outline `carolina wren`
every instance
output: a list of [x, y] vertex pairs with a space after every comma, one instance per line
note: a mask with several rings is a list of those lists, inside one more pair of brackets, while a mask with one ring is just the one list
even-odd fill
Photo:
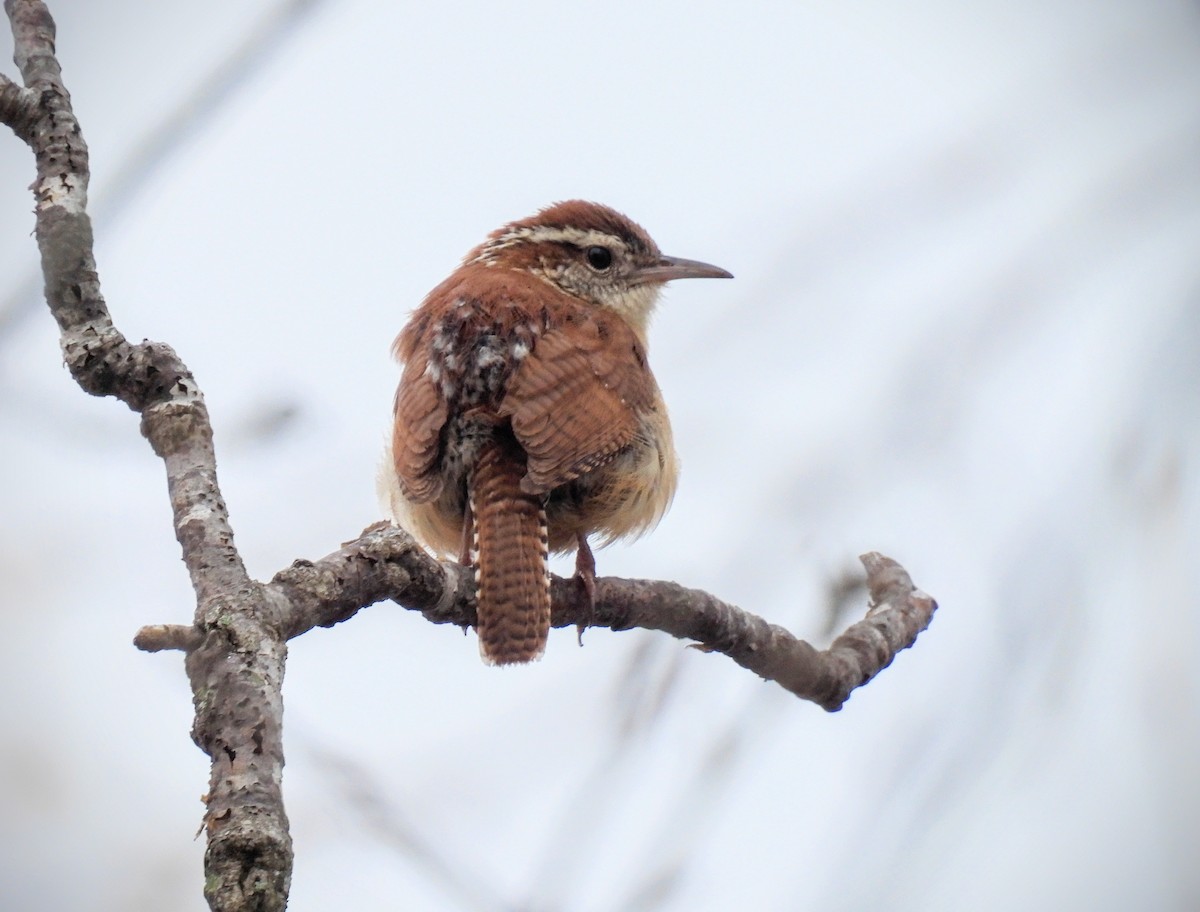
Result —
[[679, 278], [732, 277], [726, 270], [705, 263], [662, 255], [646, 231], [625, 216], [597, 203], [568, 200], [495, 231], [424, 299], [394, 343], [393, 352], [405, 364], [395, 399], [391, 453], [381, 473], [381, 491], [397, 522], [435, 551], [475, 565], [479, 645], [484, 662], [501, 665], [531, 661], [543, 655], [551, 620], [548, 553], [578, 549], [577, 572], [590, 598], [594, 597], [594, 562], [587, 537], [598, 534], [601, 544], [647, 532], [663, 516], [676, 490], [677, 464], [666, 407], [647, 362], [646, 327], [664, 282]]

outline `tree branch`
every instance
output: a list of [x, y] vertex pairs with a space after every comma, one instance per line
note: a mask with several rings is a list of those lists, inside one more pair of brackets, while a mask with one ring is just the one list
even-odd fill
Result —
[[0, 74], [0, 122], [10, 127], [17, 137], [30, 144], [32, 138], [33, 127], [38, 115], [36, 94], [16, 84], [6, 76]]
[[92, 225], [86, 210], [89, 175], [88, 153], [54, 54], [55, 25], [43, 2], [5, 0], [15, 42], [15, 59], [30, 95], [39, 98], [35, 116], [25, 129], [36, 160], [36, 236], [41, 256], [47, 303], [60, 328], [64, 360], [79, 385], [92, 395], [115, 396], [141, 415], [141, 430], [165, 464], [176, 533], [197, 598], [192, 649], [186, 662], [196, 710], [193, 739], [213, 759], [207, 809], [206, 896], [214, 910], [283, 909], [290, 881], [292, 849], [282, 802], [281, 688], [286, 648], [275, 620], [280, 612], [266, 589], [249, 578], [234, 544], [226, 508], [217, 484], [211, 427], [202, 395], [189, 370], [169, 346], [156, 343], [131, 344], [113, 324], [101, 293], [93, 255]]
[[[669, 582], [598, 578], [594, 610], [590, 612], [575, 579], [556, 577], [552, 581], [553, 626], [601, 626], [616, 631], [638, 628], [657, 630], [694, 642], [697, 649], [726, 655], [744, 667], [831, 712], [840, 709], [851, 694], [890, 664], [930, 624], [937, 603], [914, 585], [906, 570], [893, 560], [873, 552], [862, 556], [871, 601], [865, 618], [849, 627], [825, 650], [819, 650], [780, 627], [705, 593]], [[299, 561], [277, 574], [268, 587], [288, 606], [280, 623], [289, 639], [318, 626], [328, 627], [349, 619], [361, 608], [389, 598], [435, 622], [465, 627], [475, 625], [474, 574], [457, 564], [434, 560], [402, 529], [379, 524], [318, 562]], [[187, 627], [145, 627], [134, 642], [146, 650], [192, 648], [195, 637]]]
[[[0, 76], [0, 119], [31, 146], [36, 159], [36, 230], [48, 306], [60, 328], [65, 363], [78, 384], [91, 395], [115, 397], [141, 415], [141, 431], [165, 466], [175, 532], [197, 598], [193, 624], [144, 627], [134, 641], [141, 650], [183, 649], [196, 712], [192, 737], [212, 761], [206, 815], [205, 895], [213, 910], [280, 912], [286, 907], [292, 867], [292, 846], [282, 800], [282, 688], [288, 638], [349, 619], [362, 607], [390, 598], [438, 623], [475, 624], [474, 579], [468, 568], [433, 560], [402, 530], [379, 524], [319, 562], [298, 561], [265, 585], [250, 579], [238, 552], [217, 478], [211, 426], [204, 399], [189, 369], [168, 345], [151, 342], [132, 344], [115, 327], [101, 293], [93, 255], [92, 225], [87, 210], [89, 155], [54, 53], [55, 25], [44, 4], [35, 0], [5, 0], [24, 88]], [[664, 631], [710, 652], [721, 652], [748, 669], [831, 711], [840, 708], [851, 692], [879, 672], [928, 625], [936, 606], [895, 562], [876, 554], [864, 555], [872, 601], [868, 614], [822, 652], [775, 626], [707, 594], [662, 581], [598, 579], [594, 608], [587, 606], [575, 579], [553, 579], [553, 625], [604, 626], [616, 631], [637, 627]]]

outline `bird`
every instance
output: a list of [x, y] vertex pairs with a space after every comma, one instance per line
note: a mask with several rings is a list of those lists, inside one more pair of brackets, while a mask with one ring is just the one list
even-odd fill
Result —
[[568, 199], [496, 229], [413, 311], [391, 349], [403, 366], [394, 400], [392, 431], [379, 479], [380, 494], [392, 520], [437, 554], [475, 568], [478, 644], [487, 665], [519, 665], [543, 656], [551, 621], [549, 554], [576, 551], [576, 574], [592, 607], [595, 600], [595, 560], [589, 541], [595, 535], [600, 545], [639, 536], [655, 526], [667, 510], [676, 491], [678, 464], [667, 409], [647, 359], [647, 328], [665, 282], [684, 278], [733, 278], [727, 270], [704, 262], [663, 255], [646, 230], [619, 211], [595, 202]]

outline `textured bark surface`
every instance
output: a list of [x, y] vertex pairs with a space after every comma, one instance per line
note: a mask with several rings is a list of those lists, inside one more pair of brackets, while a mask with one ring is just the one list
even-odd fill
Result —
[[13, 82], [7, 77], [0, 73], [0, 121], [10, 126], [16, 136], [26, 142], [31, 142], [33, 129], [38, 113], [37, 99], [34, 93]]
[[[235, 544], [217, 477], [211, 427], [203, 396], [190, 371], [169, 346], [155, 342], [130, 343], [113, 324], [101, 293], [92, 250], [92, 225], [87, 213], [88, 153], [54, 54], [54, 24], [43, 2], [5, 0], [24, 88], [0, 76], [0, 120], [31, 146], [36, 160], [36, 230], [49, 309], [60, 327], [64, 362], [80, 386], [91, 395], [116, 397], [141, 415], [141, 431], [164, 464], [176, 535], [197, 598], [193, 624], [145, 626], [134, 641], [143, 650], [183, 649], [195, 707], [192, 737], [212, 762], [204, 826], [206, 841], [204, 893], [214, 910], [282, 910], [286, 906], [292, 867], [292, 846], [282, 800], [282, 687], [288, 638], [350, 619], [360, 608], [389, 598], [439, 624], [475, 625], [475, 583], [470, 569], [434, 560], [403, 531], [380, 523], [320, 561], [298, 561], [265, 584], [249, 578]], [[868, 613], [822, 652], [781, 628], [704, 593], [667, 582], [599, 579], [593, 611], [575, 579], [552, 580], [552, 624], [655, 629], [726, 655], [744, 667], [831, 711], [841, 707], [851, 692], [877, 674], [929, 624], [936, 606], [895, 562], [876, 553], [863, 556], [871, 598]]]
[[[702, 651], [723, 654], [762, 677], [831, 712], [840, 709], [852, 692], [883, 670], [927, 628], [937, 607], [935, 600], [915, 586], [907, 572], [896, 561], [874, 552], [862, 556], [870, 599], [866, 616], [846, 629], [826, 650], [819, 650], [784, 629], [702, 591], [663, 581], [598, 578], [594, 610], [590, 612], [576, 578], [552, 579], [552, 625], [596, 627], [619, 631], [637, 628], [658, 630], [688, 641]], [[360, 538], [318, 562], [299, 561], [277, 575], [266, 588], [281, 595], [286, 616], [281, 623], [291, 638], [318, 626], [329, 626], [351, 618], [360, 608], [388, 598], [436, 623], [472, 627], [476, 621], [474, 572], [455, 563], [435, 561], [402, 529], [383, 525], [366, 530]], [[191, 649], [198, 640], [192, 627], [167, 625], [142, 628], [135, 643], [145, 650]]]
[[15, 40], [15, 60], [25, 82], [25, 93], [0, 85], [0, 117], [31, 145], [36, 161], [36, 236], [41, 256], [47, 303], [60, 328], [64, 362], [81, 387], [95, 396], [115, 396], [141, 415], [141, 431], [165, 464], [175, 530], [197, 598], [192, 647], [186, 663], [196, 710], [193, 739], [213, 759], [205, 824], [207, 835], [205, 893], [214, 910], [283, 909], [290, 881], [292, 849], [282, 802], [281, 686], [286, 652], [277, 600], [262, 585], [250, 580], [234, 544], [226, 507], [218, 488], [210, 422], [202, 394], [188, 369], [169, 346], [150, 342], [131, 344], [113, 324], [101, 293], [93, 255], [92, 225], [86, 210], [89, 175], [88, 153], [54, 54], [55, 25], [43, 3], [5, 0]]

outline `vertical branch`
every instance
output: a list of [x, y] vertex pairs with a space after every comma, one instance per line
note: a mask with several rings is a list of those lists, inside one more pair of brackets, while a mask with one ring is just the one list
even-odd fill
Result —
[[211, 427], [203, 397], [188, 368], [168, 345], [146, 342], [133, 346], [114, 326], [101, 292], [93, 254], [92, 224], [86, 210], [89, 176], [88, 152], [55, 56], [55, 25], [45, 5], [34, 0], [4, 0], [15, 40], [15, 58], [27, 89], [0, 84], [0, 118], [29, 143], [36, 157], [36, 236], [41, 256], [47, 303], [60, 328], [65, 362], [81, 388], [96, 396], [115, 396], [141, 415], [141, 431], [165, 465], [176, 534], [198, 600], [194, 623], [201, 642], [186, 660], [196, 711], [193, 739], [213, 759], [207, 810], [206, 895], [213, 910], [284, 909], [290, 880], [293, 853], [282, 803], [282, 683], [287, 649], [280, 625], [280, 598], [249, 578], [236, 548], [226, 506], [218, 486]]

